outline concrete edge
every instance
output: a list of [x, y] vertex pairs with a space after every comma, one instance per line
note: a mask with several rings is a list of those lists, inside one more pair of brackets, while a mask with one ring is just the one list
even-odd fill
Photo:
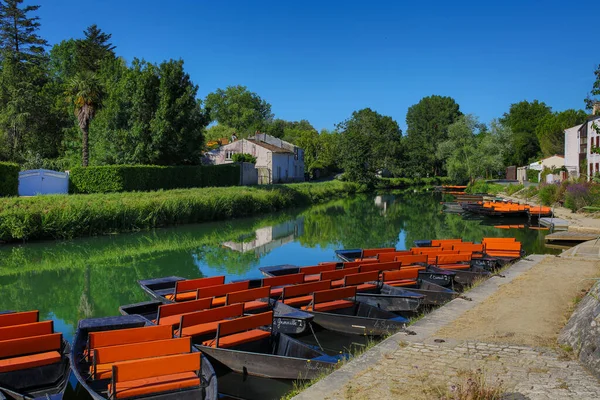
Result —
[[292, 399], [300, 400], [325, 399], [332, 394], [346, 386], [355, 375], [381, 360], [385, 355], [394, 351], [404, 342], [425, 342], [434, 340], [433, 335], [444, 326], [450, 323], [467, 311], [480, 304], [492, 295], [503, 285], [508, 283], [529, 270], [547, 257], [554, 257], [547, 255], [531, 255], [520, 260], [502, 272], [501, 276], [493, 276], [475, 288], [463, 294], [472, 300], [461, 298], [455, 299], [433, 311], [408, 328], [416, 334], [410, 335], [404, 332], [398, 332], [375, 346], [360, 356], [352, 360], [297, 395]]

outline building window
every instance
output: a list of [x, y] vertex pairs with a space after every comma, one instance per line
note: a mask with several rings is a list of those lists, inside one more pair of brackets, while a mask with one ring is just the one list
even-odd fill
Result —
[[234, 152], [230, 150], [226, 150], [225, 155], [226, 160], [231, 160], [234, 153]]

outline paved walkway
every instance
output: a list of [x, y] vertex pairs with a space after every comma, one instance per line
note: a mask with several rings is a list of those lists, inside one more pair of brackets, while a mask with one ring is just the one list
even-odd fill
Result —
[[[522, 276], [539, 264], [538, 269], [551, 265], [555, 269], [558, 260], [560, 267], [582, 269], [582, 263], [587, 263], [586, 270], [590, 273], [590, 264], [597, 266], [600, 255], [588, 241], [580, 250], [567, 254], [563, 260], [548, 256], [532, 255], [518, 262], [503, 273], [505, 277], [493, 277], [467, 293], [472, 300], [457, 299], [434, 311], [411, 327], [416, 335], [395, 334], [361, 356], [353, 360], [295, 397], [299, 400], [310, 399], [404, 399], [419, 400], [444, 398], [453, 385], [464, 383], [468, 377], [480, 377], [493, 387], [500, 386], [511, 394], [510, 399], [574, 399], [583, 400], [600, 399], [600, 383], [576, 361], [571, 353], [563, 351], [556, 346], [551, 348], [511, 344], [510, 331], [505, 332], [498, 340], [482, 340], [483, 334], [478, 340], [464, 339], [464, 335], [439, 336], [443, 332], [451, 332], [457, 321], [477, 312], [482, 307], [490, 307], [498, 293], [524, 285], [531, 276]], [[489, 330], [497, 329], [496, 320]], [[518, 304], [513, 311], [519, 312]]]

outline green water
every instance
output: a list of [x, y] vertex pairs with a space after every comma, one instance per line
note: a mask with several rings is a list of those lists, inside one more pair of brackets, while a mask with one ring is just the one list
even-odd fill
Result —
[[544, 231], [524, 229], [499, 230], [492, 225], [504, 223], [481, 219], [466, 219], [459, 215], [442, 213], [440, 194], [387, 193], [380, 195], [362, 195], [308, 208], [255, 218], [172, 228], [139, 233], [87, 238], [61, 242], [43, 242], [0, 246], [0, 310], [20, 310], [39, 309], [43, 319], [52, 318], [57, 329], [71, 339], [79, 319], [115, 315], [120, 305], [149, 300], [137, 285], [137, 280], [172, 275], [190, 278], [225, 274], [229, 279], [261, 276], [258, 267], [281, 264], [309, 265], [335, 259], [334, 250], [342, 248], [382, 247], [396, 246], [399, 250], [411, 247], [414, 239], [461, 238], [472, 241], [480, 241], [482, 237], [514, 236], [522, 242], [527, 253], [557, 252], [544, 247]]

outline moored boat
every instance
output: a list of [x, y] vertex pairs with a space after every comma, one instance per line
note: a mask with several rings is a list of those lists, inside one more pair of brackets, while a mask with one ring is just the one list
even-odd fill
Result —
[[61, 334], [54, 331], [53, 321], [39, 321], [39, 310], [21, 312], [0, 312], [0, 399], [3, 395], [8, 399], [31, 399], [37, 397], [57, 396], [62, 397], [68, 383], [70, 364], [69, 354], [70, 346]]
[[408, 319], [368, 304], [356, 300], [356, 287], [344, 287], [313, 292], [308, 304], [301, 308], [314, 314], [314, 323], [328, 330], [345, 334], [376, 336], [388, 335], [404, 329], [408, 323]]
[[180, 337], [191, 337], [196, 347], [211, 359], [236, 372], [255, 376], [279, 379], [312, 379], [336, 366], [340, 358], [330, 356], [285, 334], [272, 330], [273, 311], [253, 315], [241, 316], [241, 303], [223, 307], [224, 308], [201, 311], [184, 315], [180, 329], [175, 333]]
[[[234, 291], [243, 291], [251, 288], [251, 281], [246, 280], [225, 284], [225, 276], [220, 276], [187, 280], [181, 277], [172, 276], [167, 277], [143, 280], [137, 281], [143, 290], [153, 299], [161, 303], [167, 304], [192, 300], [196, 300], [202, 297], [213, 297], [218, 293], [223, 302], [227, 294]], [[310, 313], [300, 311], [282, 304], [272, 299], [263, 299], [268, 302], [274, 313], [274, 326], [281, 332], [294, 335], [304, 333], [313, 317]], [[143, 308], [152, 315], [152, 311], [148, 311], [148, 307], [153, 308], [159, 306], [147, 305]], [[213, 301], [212, 307], [218, 305]], [[225, 288], [215, 290], [220, 286]], [[134, 312], [128, 309], [128, 313]]]
[[73, 372], [82, 387], [95, 399], [133, 398], [140, 399], [162, 399], [217, 400], [217, 380], [215, 372], [209, 360], [191, 346], [191, 340], [187, 339], [173, 338], [171, 327], [153, 325], [139, 315], [122, 316], [88, 319], [79, 321], [72, 348]]

